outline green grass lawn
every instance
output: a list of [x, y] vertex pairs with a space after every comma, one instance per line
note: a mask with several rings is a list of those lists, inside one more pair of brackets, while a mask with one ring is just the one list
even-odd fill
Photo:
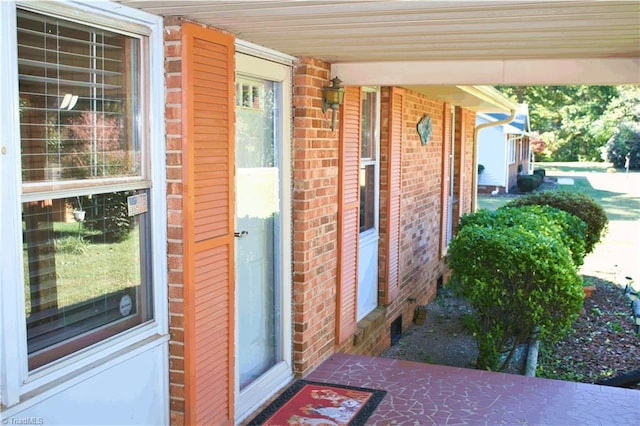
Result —
[[[55, 236], [55, 281], [58, 308], [62, 308], [99, 297], [131, 287], [139, 285], [141, 280], [139, 254], [139, 233], [137, 229], [130, 233], [127, 238], [119, 242], [106, 242], [100, 241], [99, 232], [91, 231], [86, 229], [77, 223], [56, 222], [53, 227]], [[24, 262], [25, 268], [25, 292], [27, 315], [30, 311], [30, 301], [28, 277], [27, 252], [25, 248]]]
[[[608, 173], [609, 163], [537, 163], [536, 169], [545, 169], [547, 176], [551, 178], [573, 178], [573, 185], [558, 185], [557, 190], [575, 193], [583, 193], [595, 199], [606, 211], [609, 220], [640, 220], [640, 194], [632, 192], [634, 187], [637, 191], [640, 184], [640, 173], [636, 172], [626, 174], [622, 168], [614, 173]], [[478, 207], [494, 210], [507, 203], [512, 198], [504, 197], [478, 196]]]
[[485, 195], [478, 195], [478, 208], [487, 209], [492, 211], [497, 209], [505, 204], [514, 198], [502, 196], [496, 197]]

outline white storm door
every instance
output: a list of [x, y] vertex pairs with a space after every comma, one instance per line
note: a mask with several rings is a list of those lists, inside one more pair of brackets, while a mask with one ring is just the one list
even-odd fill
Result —
[[236, 217], [235, 221], [236, 333], [236, 417], [241, 418], [260, 404], [292, 377], [291, 350], [290, 198], [289, 194], [290, 182], [290, 115], [290, 67], [242, 54], [237, 54], [235, 167]]
[[378, 91], [373, 89], [363, 89], [361, 109], [361, 151], [359, 181], [360, 185], [360, 227], [358, 257], [357, 320], [358, 322], [378, 306], [378, 258], [379, 224], [379, 123], [378, 115], [379, 103]]

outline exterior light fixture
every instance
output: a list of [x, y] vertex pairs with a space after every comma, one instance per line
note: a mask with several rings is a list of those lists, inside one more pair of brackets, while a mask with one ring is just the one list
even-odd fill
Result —
[[332, 112], [331, 130], [334, 131], [335, 129], [336, 116], [339, 106], [342, 105], [344, 98], [344, 88], [339, 86], [342, 81], [337, 77], [330, 80], [332, 86], [325, 86], [322, 88], [323, 94], [323, 101], [322, 110], [324, 114], [330, 108]]

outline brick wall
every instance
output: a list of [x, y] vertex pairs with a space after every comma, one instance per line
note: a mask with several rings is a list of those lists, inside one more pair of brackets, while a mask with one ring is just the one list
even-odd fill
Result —
[[[402, 189], [403, 195], [401, 209], [400, 295], [387, 306], [380, 306], [358, 323], [358, 327], [354, 337], [336, 349], [348, 353], [378, 355], [390, 345], [390, 324], [401, 314], [403, 319], [403, 328], [408, 327], [413, 319], [415, 307], [435, 298], [438, 277], [444, 272], [444, 266], [440, 259], [439, 252], [441, 208], [440, 210], [443, 137], [443, 103], [409, 91], [404, 93], [403, 110]], [[385, 153], [388, 142], [389, 114], [388, 105], [390, 92], [384, 87], [381, 91], [381, 152]], [[414, 126], [426, 112], [432, 118], [433, 132], [428, 145], [423, 147]], [[386, 175], [386, 155], [381, 154], [381, 181]], [[386, 198], [381, 187], [381, 212], [385, 211]], [[381, 214], [381, 224], [386, 220]], [[381, 241], [385, 240], [386, 235], [381, 235]]]
[[329, 84], [329, 65], [318, 60], [302, 58], [295, 63], [293, 106], [294, 110], [293, 161], [293, 323], [294, 373], [304, 374], [334, 352], [336, 323], [335, 318], [336, 283], [338, 251], [337, 242], [338, 237], [337, 230], [339, 132], [330, 130], [331, 112], [322, 113], [322, 87]]
[[[443, 266], [440, 257], [439, 247], [441, 228], [441, 204], [444, 119], [443, 115], [444, 105], [441, 101], [430, 99], [413, 92], [406, 92], [404, 103], [404, 128], [402, 166], [401, 245], [400, 259], [401, 291], [396, 303], [400, 305], [403, 316], [403, 326], [407, 327], [412, 319], [416, 304], [408, 303], [409, 298], [415, 299], [418, 304], [423, 304], [435, 297], [437, 278], [443, 273]], [[430, 139], [426, 146], [422, 146], [415, 127], [417, 122], [426, 112], [431, 118], [433, 129]], [[389, 324], [396, 316], [393, 312], [389, 319]]]
[[[402, 314], [405, 329], [412, 321], [414, 309], [435, 297], [437, 278], [443, 274], [444, 267], [439, 255], [441, 181], [443, 146], [443, 103], [412, 92], [405, 92], [403, 108], [404, 114], [403, 139], [400, 276], [400, 294], [390, 305], [378, 308], [359, 323], [356, 335], [338, 348], [335, 343], [336, 285], [338, 250], [338, 185], [339, 131], [330, 131], [331, 113], [322, 114], [322, 87], [329, 83], [329, 64], [313, 59], [301, 58], [294, 65], [293, 114], [294, 126], [292, 159], [293, 187], [293, 329], [294, 373], [304, 375], [336, 351], [375, 355], [383, 351], [390, 343], [390, 323]], [[182, 265], [182, 124], [180, 120], [181, 101], [180, 20], [168, 17], [165, 21], [166, 120], [169, 283], [170, 323], [170, 384], [171, 424], [184, 424], [184, 343]], [[415, 128], [416, 123], [426, 113], [432, 117], [433, 133], [427, 146], [422, 146]], [[387, 108], [388, 90], [382, 89], [382, 132], [388, 124]]]
[[182, 307], [184, 302], [183, 296], [182, 241], [182, 138], [182, 122], [180, 117], [182, 93], [181, 84], [181, 20], [174, 18], [166, 18], [164, 36], [165, 44], [166, 120], [166, 152], [168, 239], [168, 269], [169, 323], [171, 339], [169, 344], [170, 408], [170, 421], [172, 425], [184, 425], [185, 402], [184, 397], [184, 319]]

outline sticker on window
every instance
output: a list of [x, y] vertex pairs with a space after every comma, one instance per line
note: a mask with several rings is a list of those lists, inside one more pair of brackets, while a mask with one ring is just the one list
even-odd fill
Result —
[[127, 199], [128, 205], [128, 215], [133, 216], [141, 214], [147, 212], [148, 209], [147, 204], [147, 195], [148, 194], [144, 193], [133, 196], [129, 196]]

